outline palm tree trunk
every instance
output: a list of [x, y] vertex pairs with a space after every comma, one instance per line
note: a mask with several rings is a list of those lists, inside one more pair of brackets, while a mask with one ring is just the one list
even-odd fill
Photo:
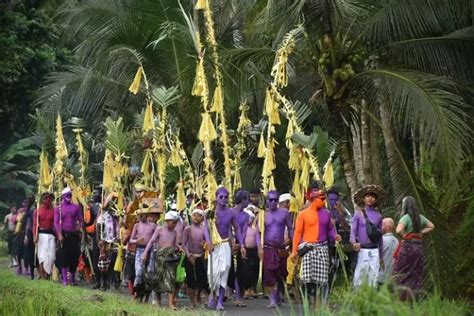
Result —
[[352, 148], [353, 166], [354, 164], [356, 178], [358, 183], [364, 183], [363, 170], [363, 156], [362, 147], [361, 132], [359, 128], [357, 127], [351, 127], [352, 144]]
[[347, 141], [345, 141], [340, 143], [338, 147], [339, 157], [342, 163], [342, 166], [346, 182], [350, 190], [350, 195], [352, 198], [352, 194], [356, 192], [359, 186], [354, 168], [353, 161], [351, 156], [350, 143]]
[[380, 129], [370, 120], [370, 129], [371, 151], [371, 165], [372, 179], [372, 183], [377, 184], [381, 184], [380, 171], [380, 161], [381, 161], [379, 144], [380, 136]]
[[[368, 115], [364, 111], [361, 114], [361, 143], [362, 165], [362, 184], [369, 184], [373, 183], [371, 158], [372, 154], [371, 147], [371, 141], [370, 124]], [[365, 106], [364, 101], [362, 101], [362, 106]]]

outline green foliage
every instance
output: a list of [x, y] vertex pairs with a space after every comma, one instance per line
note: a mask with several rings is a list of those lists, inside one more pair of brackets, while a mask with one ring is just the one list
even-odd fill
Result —
[[5, 208], [10, 203], [18, 203], [20, 199], [16, 196], [26, 197], [24, 195], [33, 193], [33, 190], [37, 177], [34, 166], [37, 164], [37, 158], [39, 155], [39, 151], [35, 145], [35, 137], [28, 137], [17, 141], [17, 142], [7, 147], [0, 147], [0, 203], [0, 208]]
[[104, 315], [183, 315], [205, 315], [205, 312], [189, 313], [183, 311], [175, 312], [167, 309], [162, 311], [155, 306], [144, 304], [136, 304], [131, 302], [129, 298], [122, 295], [109, 293], [102, 293], [84, 288], [72, 287], [64, 287], [58, 283], [48, 281], [38, 280], [33, 282], [29, 280], [15, 276], [9, 271], [3, 268], [0, 271], [0, 315], [16, 315]]
[[0, 133], [3, 137], [1, 142], [6, 142], [15, 133], [24, 133], [31, 129], [29, 118], [26, 114], [33, 111], [33, 101], [35, 97], [35, 91], [40, 87], [45, 76], [50, 72], [59, 69], [70, 60], [70, 52], [60, 45], [56, 36], [56, 30], [49, 16], [42, 11], [33, 7], [25, 1], [6, 1], [11, 4], [2, 5], [0, 16], [0, 84], [2, 88], [0, 92]]

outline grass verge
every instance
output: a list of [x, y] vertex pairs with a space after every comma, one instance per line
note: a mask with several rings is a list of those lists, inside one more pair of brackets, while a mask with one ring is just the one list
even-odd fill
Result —
[[27, 315], [85, 315], [89, 316], [104, 315], [176, 315], [212, 315], [207, 311], [192, 311], [180, 310], [176, 312], [167, 309], [149, 305], [135, 303], [131, 302], [129, 298], [118, 294], [110, 293], [104, 293], [78, 287], [64, 287], [59, 284], [47, 281], [37, 280], [34, 281], [14, 275], [7, 269], [2, 267], [0, 270], [0, 315], [10, 316]]

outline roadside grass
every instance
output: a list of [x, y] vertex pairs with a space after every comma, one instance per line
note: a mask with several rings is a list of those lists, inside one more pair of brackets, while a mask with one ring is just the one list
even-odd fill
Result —
[[467, 302], [445, 299], [437, 292], [429, 294], [423, 299], [409, 303], [400, 301], [397, 294], [389, 289], [389, 286], [385, 285], [378, 290], [369, 286], [363, 286], [356, 291], [351, 288], [345, 287], [336, 288], [333, 292], [330, 299], [329, 306], [316, 311], [313, 307], [310, 307], [306, 299], [303, 300], [302, 311], [290, 306], [290, 315], [294, 316], [302, 314], [307, 315], [372, 315], [383, 316], [387, 315], [394, 316], [430, 316], [459, 315], [473, 315], [472, 308]]
[[[64, 287], [58, 283], [48, 281], [38, 280], [32, 281], [26, 278], [19, 277], [13, 274], [3, 266], [0, 270], [0, 315], [10, 315], [14, 316], [21, 315], [74, 315], [85, 315], [89, 316], [110, 315], [116, 316], [135, 315], [213, 315], [209, 311], [201, 310], [183, 310], [175, 311], [146, 304], [140, 304], [131, 302], [129, 298], [119, 294], [98, 292], [88, 289], [77, 287]], [[6, 258], [2, 258], [4, 262]]]

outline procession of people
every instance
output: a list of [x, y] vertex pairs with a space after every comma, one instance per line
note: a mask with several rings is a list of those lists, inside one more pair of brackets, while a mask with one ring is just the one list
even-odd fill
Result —
[[[74, 202], [72, 189], [67, 187], [62, 190], [58, 204], [54, 206], [54, 195], [48, 192], [42, 193], [37, 206], [32, 198], [26, 199], [18, 210], [13, 205], [4, 220], [10, 257], [10, 267], [17, 267], [18, 274], [27, 274], [32, 278], [59, 280], [65, 286], [76, 286], [79, 280], [90, 284], [92, 288], [104, 291], [124, 285], [133, 301], [162, 305], [161, 296], [166, 295], [166, 306], [177, 310], [179, 299], [187, 295], [193, 308], [205, 306], [210, 309], [223, 310], [231, 297], [235, 306], [246, 307], [246, 300], [261, 296], [268, 298], [268, 309], [276, 308], [286, 301], [294, 299], [293, 303], [305, 299], [316, 308], [328, 303], [332, 281], [339, 273], [334, 267], [338, 254], [332, 249], [345, 242], [357, 255], [352, 280], [354, 291], [364, 285], [376, 287], [388, 282], [404, 301], [420, 297], [424, 272], [422, 237], [434, 229], [433, 223], [419, 213], [414, 197], [407, 196], [403, 200], [399, 223], [395, 226], [393, 218], [384, 218], [379, 207], [385, 196], [382, 188], [376, 185], [363, 186], [352, 198], [357, 206], [351, 220], [345, 217], [337, 189], [325, 190], [323, 186], [312, 185], [306, 195], [306, 205], [297, 213], [289, 211], [291, 193], [280, 194], [272, 189], [264, 196], [256, 189], [235, 191], [232, 200], [228, 189], [220, 186], [215, 193], [215, 205], [209, 205], [192, 193], [188, 194], [186, 209], [176, 209], [176, 202], [164, 203], [160, 195], [146, 196], [147, 187], [136, 182], [134, 197], [129, 200], [112, 193], [101, 199], [100, 187], [96, 191], [86, 210]], [[126, 204], [124, 217], [116, 208], [120, 197]], [[296, 287], [303, 297], [297, 298], [288, 294], [291, 287]], [[342, 237], [349, 228], [350, 236], [346, 242]]]

